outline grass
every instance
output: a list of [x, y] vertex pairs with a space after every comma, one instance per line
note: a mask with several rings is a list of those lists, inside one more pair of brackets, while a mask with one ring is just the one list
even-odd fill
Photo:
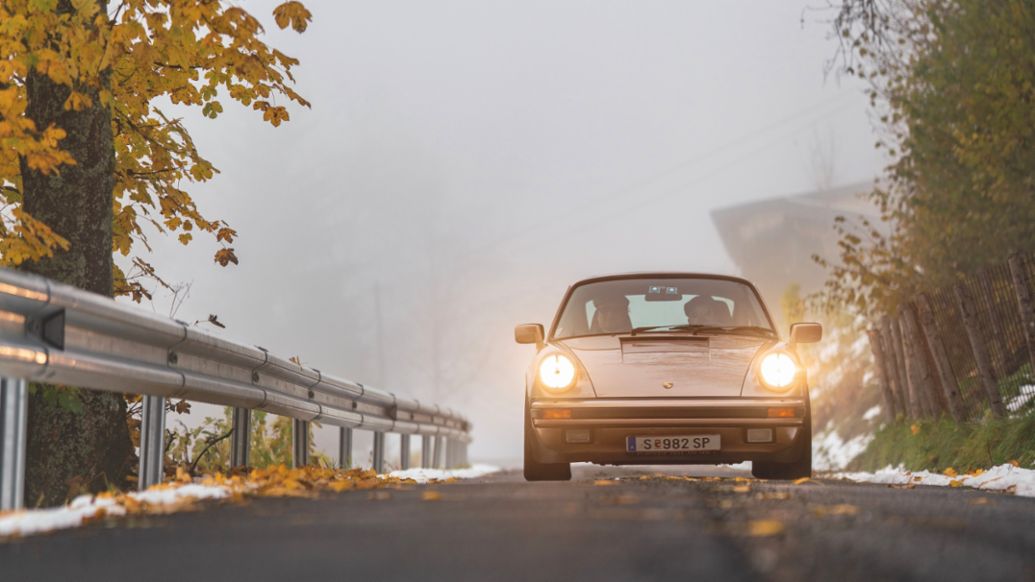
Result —
[[999, 420], [987, 417], [982, 421], [957, 424], [950, 419], [915, 421], [900, 420], [882, 427], [865, 451], [850, 464], [850, 470], [873, 471], [888, 466], [902, 465], [909, 470], [927, 470], [940, 472], [949, 467], [965, 472], [1015, 461], [1023, 467], [1031, 467], [1035, 462], [1035, 413]]

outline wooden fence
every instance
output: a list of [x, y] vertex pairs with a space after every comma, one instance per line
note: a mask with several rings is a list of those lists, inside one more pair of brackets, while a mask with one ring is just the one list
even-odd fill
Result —
[[987, 411], [1000, 418], [1013, 414], [1026, 414], [1035, 411], [1035, 261], [1031, 255], [1014, 254], [1004, 263], [987, 268], [949, 288], [936, 289], [919, 294], [900, 306], [897, 312], [883, 315], [868, 332], [887, 417], [932, 418], [947, 415], [959, 422], [980, 418]]

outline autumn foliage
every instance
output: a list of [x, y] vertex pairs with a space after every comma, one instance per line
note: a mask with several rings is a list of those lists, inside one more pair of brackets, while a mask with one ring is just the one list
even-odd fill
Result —
[[[274, 127], [289, 119], [286, 102], [308, 107], [308, 102], [292, 89], [292, 69], [299, 61], [265, 44], [260, 20], [234, 3], [209, 0], [128, 0], [110, 3], [96, 0], [0, 0], [0, 264], [11, 266], [52, 256], [56, 249], [67, 249], [69, 242], [23, 210], [22, 173], [30, 170], [52, 175], [77, 162], [60, 146], [66, 130], [55, 125], [39, 128], [27, 115], [27, 81], [33, 71], [68, 89], [65, 111], [95, 106], [94, 98], [110, 113], [115, 149], [115, 186], [113, 194], [113, 253], [134, 258], [139, 246], [148, 247], [148, 232], [175, 236], [187, 245], [200, 233], [211, 237], [221, 245], [214, 258], [221, 266], [239, 262], [232, 245], [238, 233], [225, 221], [204, 215], [185, 188], [192, 183], [209, 181], [218, 170], [199, 153], [186, 127], [171, 111], [178, 107], [198, 107], [205, 117], [217, 118], [231, 100], [252, 109]], [[277, 26], [303, 32], [312, 14], [298, 1], [288, 1], [276, 7], [272, 15]], [[142, 289], [115, 268], [115, 291], [140, 296]]]

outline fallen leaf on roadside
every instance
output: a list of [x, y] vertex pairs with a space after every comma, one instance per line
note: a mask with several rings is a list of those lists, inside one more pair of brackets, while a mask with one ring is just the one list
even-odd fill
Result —
[[752, 537], [767, 537], [779, 534], [784, 531], [784, 526], [781, 521], [769, 519], [763, 520], [754, 520], [748, 523], [748, 535]]
[[961, 480], [956, 479], [952, 479], [949, 483], [950, 488], [957, 488], [962, 486], [963, 484]]
[[816, 505], [811, 508], [812, 513], [819, 517], [856, 515], [859, 510], [857, 506], [849, 504], [836, 504], [834, 505]]
[[1015, 459], [1008, 461], [1011, 466], [1019, 468], [1020, 466], [1020, 464], [1018, 460]]
[[442, 499], [442, 495], [438, 491], [430, 490], [426, 490], [421, 494], [421, 499], [425, 501], [438, 501]]
[[943, 474], [949, 477], [955, 477], [959, 474], [958, 473], [953, 467], [947, 467], [943, 472]]

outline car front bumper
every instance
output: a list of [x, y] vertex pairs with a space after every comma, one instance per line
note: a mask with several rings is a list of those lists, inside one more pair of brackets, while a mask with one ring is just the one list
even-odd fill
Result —
[[[792, 461], [796, 455], [795, 443], [807, 433], [804, 429], [809, 420], [806, 400], [799, 398], [694, 398], [690, 399], [623, 399], [535, 400], [529, 407], [535, 442], [534, 453], [537, 461], [547, 463], [586, 461], [603, 464], [703, 464], [730, 463], [749, 460]], [[631, 436], [689, 436], [694, 435], [720, 435], [720, 449], [715, 451], [628, 453], [625, 440]], [[771, 440], [767, 442], [748, 442], [748, 429], [771, 429]], [[572, 442], [573, 437], [586, 442]]]

